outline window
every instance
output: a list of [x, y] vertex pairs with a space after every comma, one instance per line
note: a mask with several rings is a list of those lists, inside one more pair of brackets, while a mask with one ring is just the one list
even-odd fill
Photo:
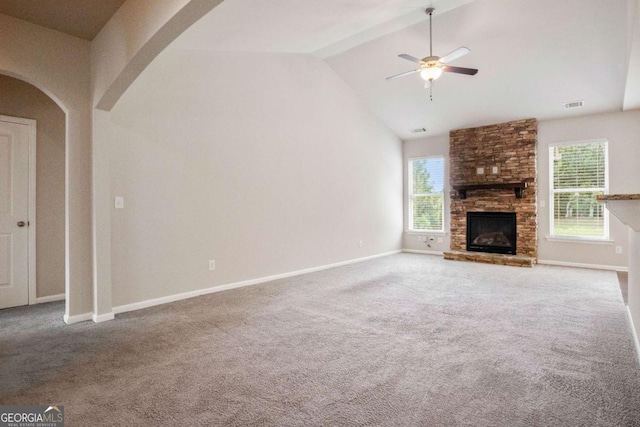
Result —
[[444, 191], [444, 157], [430, 157], [428, 158], [410, 159], [408, 165], [409, 230], [413, 231], [444, 231], [443, 221]]
[[596, 201], [596, 194], [607, 193], [608, 181], [608, 149], [606, 141], [594, 141], [596, 142], [576, 143], [550, 146], [549, 151], [551, 194], [550, 200], [551, 224], [551, 235], [556, 236], [561, 236], [596, 239], [608, 239], [608, 213], [603, 206]]

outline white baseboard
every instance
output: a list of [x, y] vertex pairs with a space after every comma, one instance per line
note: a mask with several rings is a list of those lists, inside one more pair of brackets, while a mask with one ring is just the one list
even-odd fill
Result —
[[109, 312], [111, 313], [107, 313], [100, 315], [93, 314], [92, 317], [94, 323], [99, 323], [107, 321], [113, 320], [115, 316], [113, 312]]
[[638, 359], [638, 363], [640, 364], [640, 344], [637, 332], [634, 324], [632, 315], [628, 305], [627, 308], [627, 313], [630, 325], [631, 325], [631, 329], [634, 342], [636, 351], [636, 355]]
[[248, 280], [239, 282], [186, 292], [129, 304], [113, 307], [113, 313], [118, 314], [128, 312], [195, 297], [228, 290], [259, 284], [271, 281], [310, 273], [360, 262], [396, 254], [403, 252], [401, 250], [397, 250], [379, 254], [340, 262], [301, 270]]
[[36, 304], [38, 304], [52, 302], [65, 300], [65, 294], [63, 293], [61, 294], [53, 295], [41, 297], [37, 297], [36, 300]]
[[85, 321], [92, 320], [92, 313], [91, 312], [78, 315], [70, 316], [66, 314], [63, 317], [64, 322], [69, 325]]
[[425, 254], [432, 255], [437, 255], [442, 256], [445, 254], [441, 251], [419, 250], [411, 249], [410, 249], [403, 249], [402, 252], [407, 253]]
[[627, 272], [628, 268], [626, 267], [607, 265], [594, 264], [578, 263], [558, 261], [537, 259], [537, 263], [540, 264], [549, 265], [570, 267], [581, 268], [595, 269], [602, 270], [606, 270], [622, 272]]

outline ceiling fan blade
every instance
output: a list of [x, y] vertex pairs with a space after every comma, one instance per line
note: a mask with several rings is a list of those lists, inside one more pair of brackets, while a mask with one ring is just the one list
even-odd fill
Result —
[[421, 59], [417, 58], [407, 54], [401, 54], [397, 56], [399, 57], [419, 64], [422, 62]]
[[441, 67], [443, 71], [448, 72], [463, 74], [469, 75], [473, 75], [477, 74], [478, 70], [476, 69], [460, 67], [451, 66], [447, 65], [444, 65]]
[[401, 77], [415, 73], [421, 71], [421, 69], [415, 69], [417, 70], [413, 70], [406, 72], [405, 72], [388, 77], [385, 79], [388, 80], [395, 79]]
[[459, 48], [453, 51], [442, 57], [441, 57], [439, 61], [444, 64], [447, 63], [451, 62], [469, 53], [470, 53], [470, 49], [466, 47], [459, 47]]

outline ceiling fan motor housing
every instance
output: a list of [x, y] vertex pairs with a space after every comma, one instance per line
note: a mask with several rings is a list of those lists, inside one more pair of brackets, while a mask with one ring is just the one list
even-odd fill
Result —
[[427, 56], [429, 57], [422, 58], [421, 61], [422, 62], [426, 64], [431, 66], [435, 66], [439, 63], [440, 57], [436, 56]]

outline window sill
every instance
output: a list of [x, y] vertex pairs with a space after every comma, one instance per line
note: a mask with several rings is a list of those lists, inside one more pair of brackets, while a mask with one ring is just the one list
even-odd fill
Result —
[[552, 242], [572, 243], [585, 244], [608, 245], [613, 245], [615, 241], [607, 239], [600, 239], [583, 237], [583, 238], [579, 237], [551, 236], [545, 236], [545, 240]]
[[409, 235], [440, 235], [444, 236], [449, 234], [445, 231], [440, 231], [420, 230], [405, 230], [405, 233]]

